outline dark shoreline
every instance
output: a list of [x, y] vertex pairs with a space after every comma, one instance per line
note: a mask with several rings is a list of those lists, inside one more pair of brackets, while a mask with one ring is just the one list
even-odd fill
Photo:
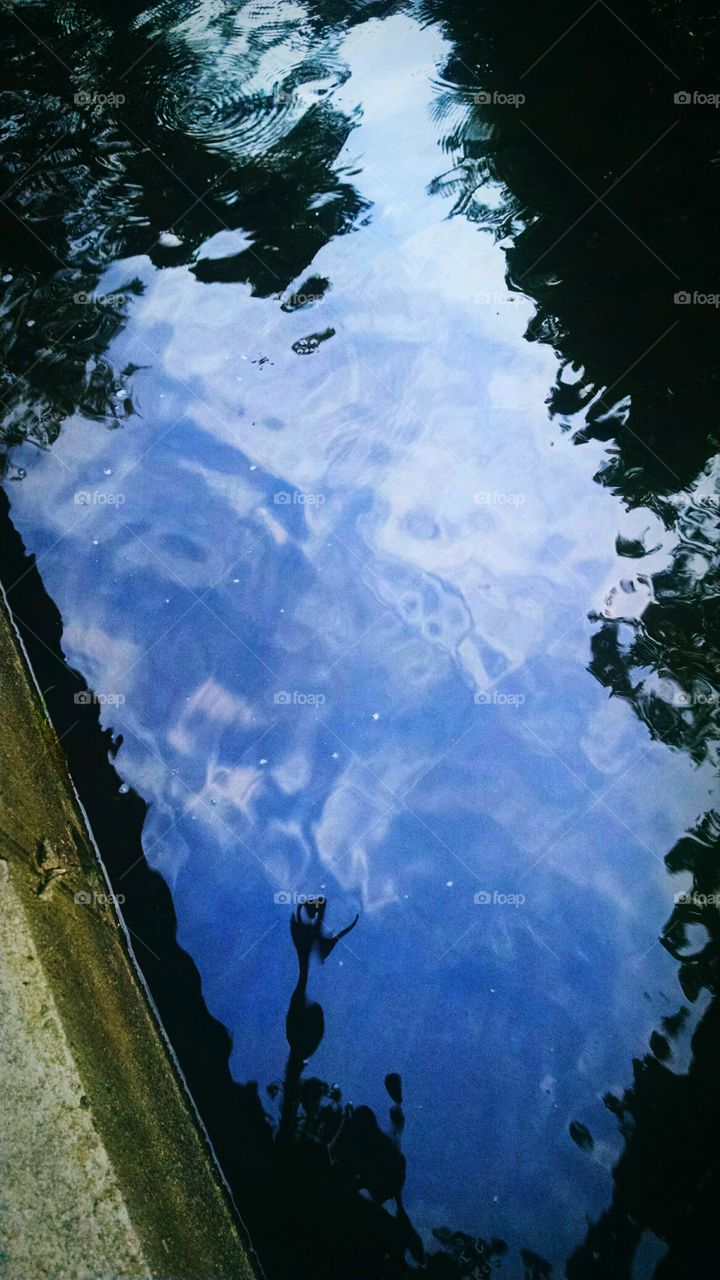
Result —
[[248, 1238], [237, 1208], [238, 1193], [256, 1174], [256, 1148], [248, 1149], [240, 1119], [243, 1089], [232, 1080], [228, 1065], [231, 1043], [229, 1032], [207, 1011], [201, 992], [200, 977], [192, 958], [177, 944], [175, 913], [169, 888], [161, 876], [150, 868], [143, 853], [141, 835], [146, 809], [144, 801], [133, 791], [123, 794], [111, 757], [119, 744], [100, 726], [98, 703], [75, 703], [74, 694], [88, 689], [85, 681], [66, 664], [61, 648], [62, 622], [59, 612], [47, 594], [33, 556], [28, 556], [11, 518], [8, 497], [3, 490], [0, 501], [3, 552], [0, 580], [30, 665], [114, 890], [123, 895], [122, 913], [135, 953], [135, 958], [234, 1199], [236, 1226]]
[[[34, 1276], [95, 1275], [95, 1268], [142, 1268], [144, 1277], [171, 1275], [177, 1280], [251, 1280], [256, 1273], [243, 1226], [188, 1091], [154, 1003], [163, 992], [143, 985], [81, 805], [96, 819], [102, 794], [92, 788], [114, 773], [110, 765], [102, 769], [102, 751], [91, 751], [93, 720], [87, 720], [83, 739], [63, 723], [64, 745], [85, 743], [85, 760], [97, 760], [96, 772], [79, 767], [69, 779], [67, 759], [44, 710], [33, 676], [45, 685], [52, 652], [0, 601], [0, 667], [3, 771], [2, 846], [3, 898], [11, 942], [3, 956], [4, 1016], [9, 1018], [5, 1044], [12, 1070], [27, 1060], [27, 1088], [7, 1098], [2, 1131], [11, 1135], [3, 1230], [9, 1229], [6, 1257], [0, 1253], [0, 1274], [16, 1277], [7, 1267], [32, 1267]], [[46, 628], [53, 619], [36, 568], [26, 560], [4, 506], [2, 516], [8, 537], [2, 572], [14, 607], [30, 606], [33, 623]], [[58, 715], [68, 689], [56, 681], [48, 697]], [[39, 1093], [47, 1089], [61, 1110], [50, 1119]], [[117, 851], [101, 818], [101, 849]], [[63, 1137], [59, 1146], [49, 1128], [57, 1125]], [[60, 1203], [71, 1218], [57, 1222]], [[42, 619], [32, 609], [45, 600]]]

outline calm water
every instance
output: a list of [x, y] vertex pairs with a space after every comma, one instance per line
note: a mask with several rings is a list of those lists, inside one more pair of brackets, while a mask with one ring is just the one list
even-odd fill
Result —
[[[718, 483], [710, 432], [717, 415], [715, 307], [672, 302], [677, 289], [713, 291], [719, 265], [692, 240], [717, 192], [711, 106], [674, 104], [678, 88], [709, 89], [683, 28], [647, 10], [632, 33], [609, 10], [547, 52], [575, 18], [563, 4], [541, 24], [525, 8], [277, 3], [164, 3], [121, 20], [110, 7], [22, 5], [1, 17], [11, 82], [2, 99], [7, 138], [3, 320], [8, 353], [5, 393], [10, 513], [64, 619], [62, 652], [99, 701], [102, 725], [123, 736], [114, 762], [122, 784], [147, 802], [143, 852], [172, 888], [180, 943], [197, 965], [208, 1010], [231, 1031], [234, 1080], [252, 1082], [302, 1181], [335, 1177], [316, 1168], [347, 1104], [370, 1107], [389, 1134], [387, 1072], [403, 1078], [404, 1222], [390, 1140], [345, 1126], [331, 1150], [343, 1197], [375, 1192], [398, 1231], [393, 1262], [363, 1262], [363, 1274], [401, 1275], [423, 1246], [449, 1255], [426, 1274], [481, 1276], [492, 1255], [505, 1276], [561, 1274], [596, 1276], [716, 1275], [704, 1214], [716, 1189], [708, 1064], [717, 1064], [716, 659], [710, 641]], [[307, 1008], [284, 1022], [299, 970], [288, 921], [299, 894], [327, 897], [326, 932], [359, 921], [321, 963], [311, 956], [308, 996], [325, 1010], [320, 1044]], [[276, 1228], [315, 1242], [300, 1274], [360, 1275], [359, 1265], [305, 1222], [278, 1181]], [[696, 1130], [681, 1156], [672, 1124], [691, 1107]], [[302, 1078], [292, 1026], [313, 1041]], [[612, 55], [620, 89], [596, 98]], [[284, 1266], [257, 1231], [271, 1280]], [[309, 1098], [307, 1076], [336, 1087]], [[140, 963], [153, 937], [135, 938]]]

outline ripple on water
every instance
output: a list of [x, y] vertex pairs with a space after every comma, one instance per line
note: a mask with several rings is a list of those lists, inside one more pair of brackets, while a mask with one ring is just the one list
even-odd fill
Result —
[[158, 87], [156, 110], [160, 124], [202, 144], [210, 150], [228, 151], [247, 157], [261, 156], [281, 143], [307, 112], [327, 100], [329, 94], [347, 78], [347, 71], [337, 66], [332, 58], [309, 57], [308, 50], [302, 50], [293, 65], [283, 64], [281, 71], [271, 49], [261, 65], [249, 79], [246, 60], [236, 56], [229, 68], [224, 59], [218, 66], [198, 68], [193, 61], [179, 68]]

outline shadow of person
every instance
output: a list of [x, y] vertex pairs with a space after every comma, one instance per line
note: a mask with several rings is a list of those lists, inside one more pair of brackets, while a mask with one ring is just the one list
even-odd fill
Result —
[[324, 1035], [324, 1015], [320, 1003], [308, 1000], [307, 991], [311, 955], [315, 952], [323, 963], [340, 940], [355, 927], [359, 918], [357, 914], [352, 923], [335, 935], [325, 932], [324, 924], [327, 901], [323, 899], [310, 899], [298, 906], [290, 919], [290, 932], [298, 960], [299, 972], [297, 982], [291, 997], [286, 1018], [286, 1036], [290, 1049], [285, 1071], [279, 1139], [288, 1139], [297, 1113], [300, 1079], [306, 1063], [319, 1047]]
[[[488, 1280], [508, 1247], [504, 1242], [438, 1227], [432, 1233], [440, 1249], [428, 1253], [403, 1204], [407, 1165], [401, 1142], [405, 1127], [402, 1078], [394, 1071], [384, 1077], [389, 1103], [387, 1132], [370, 1106], [344, 1103], [339, 1085], [304, 1074], [308, 1061], [323, 1041], [325, 1026], [323, 1007], [309, 995], [309, 986], [314, 973], [313, 956], [322, 964], [339, 942], [357, 925], [358, 917], [335, 935], [326, 928], [327, 902], [318, 899], [305, 901], [290, 917], [290, 932], [298, 963], [298, 977], [289, 1001], [285, 1026], [289, 1049], [283, 1079], [267, 1087], [270, 1098], [279, 1099], [280, 1119], [266, 1118], [274, 1130], [269, 1162], [254, 1171], [257, 1247], [272, 1280], [407, 1280], [420, 1276], [432, 1280]], [[524, 1280], [547, 1280], [550, 1265], [530, 1250], [520, 1250]], [[276, 1230], [280, 1218], [284, 1229]]]
[[[407, 1164], [398, 1144], [404, 1124], [401, 1078], [395, 1072], [386, 1076], [386, 1086], [393, 1105], [390, 1111], [392, 1131], [386, 1134], [380, 1127], [373, 1111], [367, 1106], [341, 1108], [339, 1091], [318, 1080], [302, 1080], [304, 1068], [322, 1041], [325, 1029], [323, 1007], [307, 995], [313, 954], [323, 963], [341, 940], [357, 925], [359, 916], [336, 934], [328, 932], [325, 922], [328, 901], [311, 899], [298, 906], [290, 918], [290, 931], [298, 962], [298, 979], [290, 999], [285, 1026], [289, 1050], [282, 1086], [281, 1116], [275, 1144], [283, 1162], [283, 1175], [297, 1192], [303, 1180], [302, 1198], [306, 1199], [313, 1172], [326, 1183], [326, 1191], [335, 1196], [335, 1211], [350, 1237], [371, 1226], [378, 1257], [393, 1255], [400, 1266], [407, 1249], [418, 1263], [424, 1259], [424, 1248], [403, 1207], [402, 1194]], [[383, 1208], [389, 1200], [396, 1203], [394, 1216]], [[368, 1192], [370, 1203], [361, 1193]]]
[[[395, 1201], [399, 1243], [419, 1263], [424, 1262], [424, 1247], [404, 1208], [402, 1194], [406, 1176], [406, 1160], [399, 1148], [399, 1134], [404, 1126], [403, 1110], [398, 1104], [391, 1109], [392, 1134], [385, 1133], [380, 1127], [374, 1113], [370, 1107], [362, 1105], [355, 1108], [348, 1107], [343, 1124], [331, 1147], [331, 1158], [341, 1176], [358, 1191], [367, 1191], [377, 1205], [383, 1206], [390, 1200]], [[394, 1078], [399, 1084], [400, 1077], [394, 1074]]]

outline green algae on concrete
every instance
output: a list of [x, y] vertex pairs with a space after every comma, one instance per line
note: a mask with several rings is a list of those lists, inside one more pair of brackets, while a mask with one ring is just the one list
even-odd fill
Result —
[[255, 1275], [236, 1214], [129, 953], [126, 936], [69, 776], [64, 758], [29, 671], [4, 604], [0, 600], [0, 1077], [4, 1098], [0, 1116], [0, 1280], [156, 1280], [244, 1280]]

